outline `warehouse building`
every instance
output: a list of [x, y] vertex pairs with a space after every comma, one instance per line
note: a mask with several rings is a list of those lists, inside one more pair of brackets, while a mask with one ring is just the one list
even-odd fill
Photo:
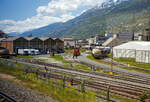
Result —
[[55, 42], [56, 41], [51, 38], [47, 37], [41, 37], [40, 40], [42, 40], [43, 44], [42, 42], [43, 46], [42, 51], [45, 52], [51, 51], [49, 52], [54, 51]]
[[4, 38], [2, 39], [1, 37], [0, 42], [0, 46], [5, 48], [9, 50], [10, 54], [16, 53], [15, 54], [19, 53], [18, 52], [18, 49], [37, 49], [42, 53], [46, 53], [51, 51], [62, 52], [64, 48], [64, 42], [61, 40], [57, 38], [53, 39], [48, 37], [43, 38], [31, 37], [7, 37], [9, 38]]
[[1, 41], [1, 47], [3, 47], [9, 50], [10, 54], [17, 53], [17, 49], [21, 49], [29, 47], [28, 46], [28, 41], [22, 37], [8, 37], [10, 38], [6, 38], [2, 40]]
[[64, 43], [61, 39], [55, 38], [52, 39], [56, 42], [53, 43], [55, 43], [54, 48], [53, 46], [54, 51], [60, 52], [64, 52]]
[[125, 43], [121, 45], [117, 46], [113, 48], [113, 57], [118, 58], [135, 58], [136, 62], [149, 63], [150, 63], [150, 42], [144, 41], [130, 41], [132, 42]]
[[36, 37], [27, 37], [24, 39], [28, 40], [28, 48], [35, 49], [42, 49], [43, 47], [43, 41], [40, 39]]

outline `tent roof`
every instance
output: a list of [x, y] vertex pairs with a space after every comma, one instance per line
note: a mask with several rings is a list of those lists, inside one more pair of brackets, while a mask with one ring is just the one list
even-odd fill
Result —
[[150, 42], [144, 41], [130, 41], [130, 42], [122, 44], [118, 46], [114, 47], [114, 49], [126, 49], [139, 50], [150, 50]]

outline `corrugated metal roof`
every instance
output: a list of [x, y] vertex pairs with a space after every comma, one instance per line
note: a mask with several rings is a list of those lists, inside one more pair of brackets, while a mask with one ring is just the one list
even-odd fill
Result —
[[43, 41], [50, 39], [52, 38], [48, 37], [40, 37], [39, 39]]
[[58, 40], [64, 42], [62, 39], [57, 38], [53, 38], [53, 40], [56, 40], [54, 41]]
[[34, 39], [36, 37], [25, 37], [25, 39], [29, 41]]
[[65, 41], [74, 41], [74, 39], [72, 38], [63, 38], [60, 40]]
[[5, 39], [2, 40], [5, 41], [13, 41], [19, 38], [22, 38], [20, 37], [9, 37]]
[[0, 42], [1, 41], [5, 39], [7, 38], [0, 38]]

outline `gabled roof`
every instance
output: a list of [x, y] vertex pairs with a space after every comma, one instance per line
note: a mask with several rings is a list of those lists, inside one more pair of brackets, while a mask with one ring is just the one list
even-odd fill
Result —
[[7, 38], [0, 38], [0, 41], [2, 41]]
[[61, 39], [57, 38], [51, 38], [56, 41], [60, 41], [63, 42]]
[[139, 50], [150, 50], [150, 42], [146, 41], [130, 41], [130, 42], [122, 44], [118, 46], [114, 47], [114, 49], [126, 49]]
[[65, 41], [74, 41], [74, 39], [72, 38], [63, 38], [60, 40]]
[[39, 39], [43, 41], [45, 41], [49, 39], [54, 40], [52, 38], [48, 37], [40, 37]]
[[36, 37], [25, 37], [25, 39], [29, 41], [34, 39]]
[[18, 39], [22, 37], [9, 37], [2, 40], [3, 41], [13, 41]]

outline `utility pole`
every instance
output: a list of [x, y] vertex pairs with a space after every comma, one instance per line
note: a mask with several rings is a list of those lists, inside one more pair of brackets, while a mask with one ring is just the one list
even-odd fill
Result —
[[108, 86], [107, 89], [107, 102], [110, 102], [110, 86]]
[[111, 69], [110, 76], [114, 75], [113, 74], [113, 40], [111, 43], [111, 51], [112, 49], [111, 53], [112, 57], [111, 62]]
[[136, 24], [135, 25], [134, 27], [134, 23], [136, 23], [135, 19], [136, 19], [135, 16], [135, 10], [133, 13], [132, 24], [133, 22], [132, 31], [132, 41], [134, 41], [135, 32]]

